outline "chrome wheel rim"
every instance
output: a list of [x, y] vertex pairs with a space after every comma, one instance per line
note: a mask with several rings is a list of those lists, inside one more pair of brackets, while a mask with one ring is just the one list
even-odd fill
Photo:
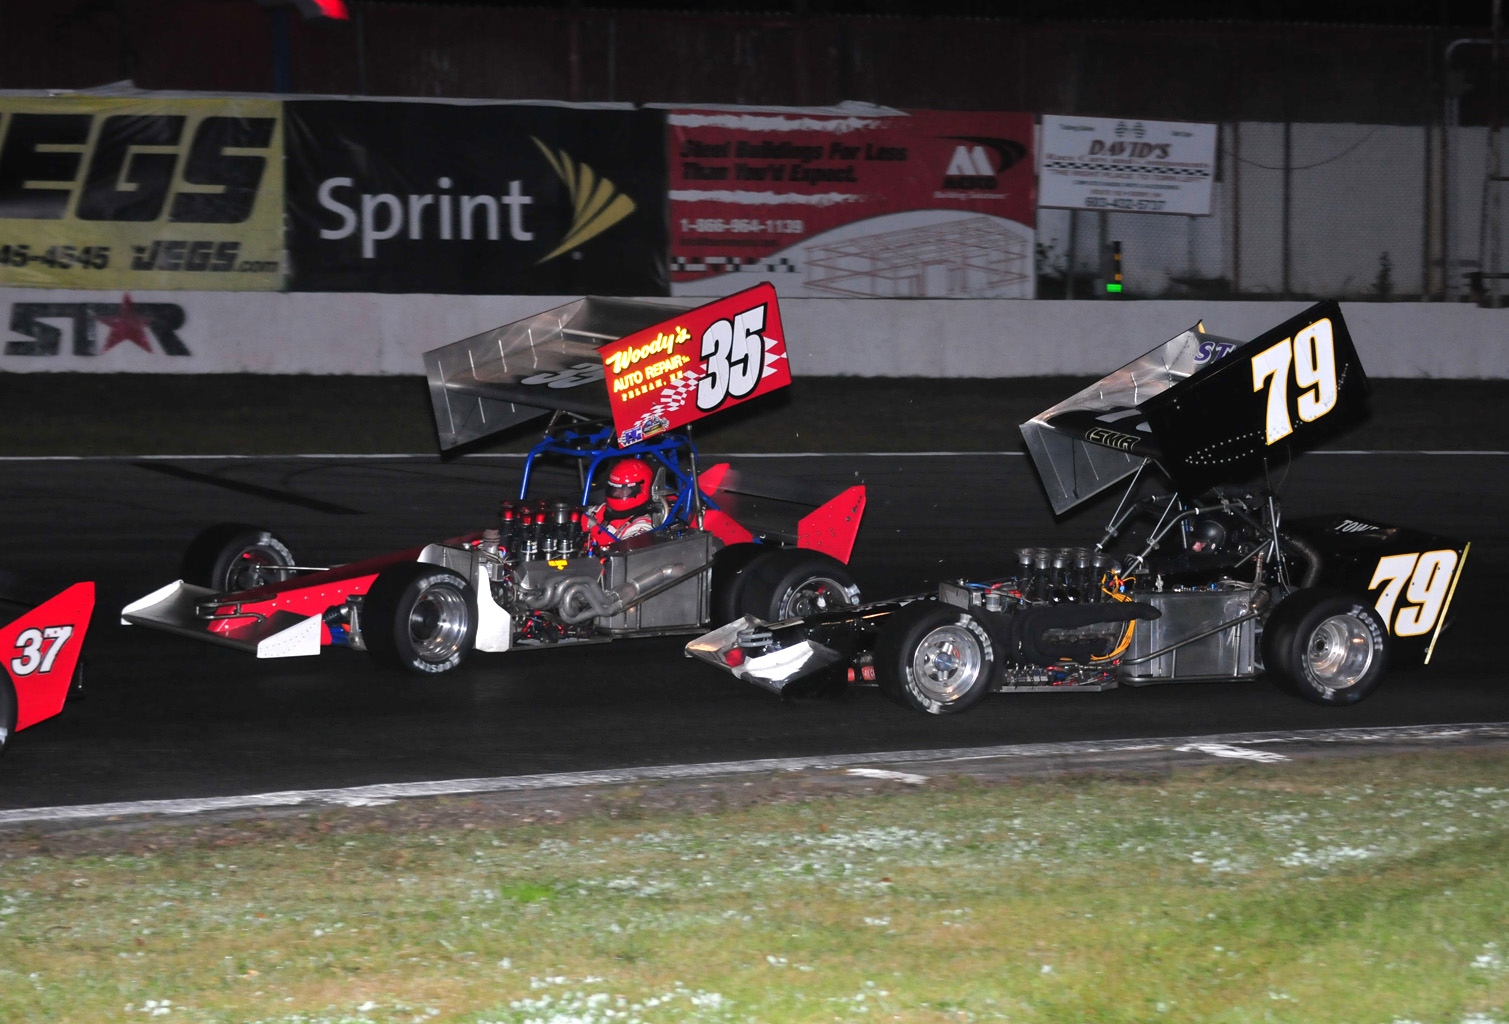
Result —
[[447, 661], [459, 651], [467, 631], [468, 608], [463, 594], [454, 587], [444, 584], [434, 584], [424, 590], [415, 602], [409, 614], [409, 634], [416, 653], [426, 662], [441, 663]]
[[270, 545], [254, 545], [242, 550], [233, 561], [226, 575], [226, 592], [249, 590], [288, 579], [293, 575], [283, 553]]
[[972, 689], [983, 671], [983, 653], [978, 639], [968, 630], [957, 624], [937, 627], [927, 634], [917, 646], [911, 658], [912, 679], [925, 697], [942, 705], [957, 700]]
[[782, 604], [780, 619], [788, 619], [854, 607], [857, 602], [852, 587], [830, 577], [813, 577], [794, 588]]
[[1341, 614], [1324, 619], [1311, 634], [1305, 655], [1306, 666], [1311, 677], [1328, 688], [1339, 690], [1356, 685], [1365, 677], [1374, 660], [1373, 633], [1361, 617], [1350, 614]]

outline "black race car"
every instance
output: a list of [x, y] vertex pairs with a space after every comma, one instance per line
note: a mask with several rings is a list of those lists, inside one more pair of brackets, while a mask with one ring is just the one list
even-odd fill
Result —
[[1171, 682], [1251, 679], [1261, 674], [1316, 703], [1339, 705], [1359, 701], [1378, 685], [1390, 661], [1431, 660], [1471, 545], [1357, 514], [1286, 519], [1271, 488], [1241, 482], [1268, 479], [1268, 468], [1353, 424], [1364, 410], [1369, 386], [1337, 303], [1325, 301], [1246, 343], [1216, 337], [1195, 326], [1023, 424], [1022, 434], [1056, 514], [1130, 478], [1126, 493], [1094, 547], [1025, 546], [1016, 550], [1016, 570], [1006, 578], [945, 581], [934, 591], [776, 623], [743, 617], [688, 643], [687, 652], [779, 694], [800, 681], [873, 681], [903, 705], [934, 714], [964, 711], [990, 691], [1088, 690]]

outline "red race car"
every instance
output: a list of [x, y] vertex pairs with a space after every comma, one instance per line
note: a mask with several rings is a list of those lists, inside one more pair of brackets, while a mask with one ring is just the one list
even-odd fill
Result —
[[0, 754], [6, 749], [12, 734], [60, 713], [69, 694], [82, 685], [81, 650], [94, 605], [94, 583], [80, 582], [40, 602], [24, 583], [6, 574], [0, 575], [0, 655], [5, 661], [5, 677], [0, 679]]
[[[313, 655], [330, 646], [348, 646], [418, 673], [444, 673], [471, 652], [698, 631], [747, 612], [768, 620], [856, 607], [861, 595], [846, 566], [866, 503], [864, 486], [854, 486], [815, 507], [775, 496], [743, 493], [726, 463], [700, 469], [688, 427], [695, 420], [786, 385], [790, 378], [774, 289], [766, 285], [690, 310], [627, 300], [588, 298], [426, 353], [427, 374], [442, 449], [468, 444], [539, 417], [551, 417], [544, 437], [528, 454], [517, 500], [504, 501], [496, 520], [474, 533], [334, 568], [302, 568], [282, 539], [264, 528], [233, 523], [209, 528], [188, 549], [181, 579], [125, 607], [122, 620], [270, 657]], [[542, 459], [576, 464], [581, 492], [545, 500], [530, 496], [530, 481]]]

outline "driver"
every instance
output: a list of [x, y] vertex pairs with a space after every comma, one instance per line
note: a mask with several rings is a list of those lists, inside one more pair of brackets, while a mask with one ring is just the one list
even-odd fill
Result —
[[618, 461], [609, 473], [604, 502], [589, 509], [583, 519], [583, 528], [591, 531], [591, 541], [600, 545], [649, 532], [663, 524], [668, 512], [666, 501], [651, 494], [654, 472], [646, 462], [636, 456]]

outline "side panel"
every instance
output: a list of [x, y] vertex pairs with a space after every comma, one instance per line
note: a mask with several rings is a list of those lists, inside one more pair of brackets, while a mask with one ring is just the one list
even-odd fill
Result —
[[1161, 618], [1137, 622], [1127, 660], [1120, 672], [1122, 682], [1132, 685], [1161, 682], [1251, 678], [1255, 674], [1256, 622], [1251, 618], [1148, 660], [1148, 655], [1248, 615], [1254, 600], [1251, 590], [1151, 593], [1139, 593], [1136, 598], [1157, 608], [1163, 613]]
[[65, 701], [88, 627], [94, 604], [94, 583], [85, 582], [76, 584], [1, 628], [0, 633], [0, 653], [17, 696], [16, 730], [20, 730], [59, 713]]
[[626, 554], [610, 557], [607, 564], [608, 588], [623, 593], [632, 592], [636, 583], [643, 593], [666, 587], [599, 625], [612, 632], [683, 628], [704, 625], [709, 615], [711, 573], [706, 568], [712, 561], [714, 538], [707, 533], [697, 532], [667, 542], [649, 534], [622, 542]]
[[1429, 663], [1448, 616], [1471, 544], [1407, 527], [1390, 526], [1364, 517], [1333, 515], [1292, 521], [1286, 526], [1320, 548], [1325, 561], [1320, 584], [1368, 594], [1389, 631], [1391, 656], [1396, 659]]

